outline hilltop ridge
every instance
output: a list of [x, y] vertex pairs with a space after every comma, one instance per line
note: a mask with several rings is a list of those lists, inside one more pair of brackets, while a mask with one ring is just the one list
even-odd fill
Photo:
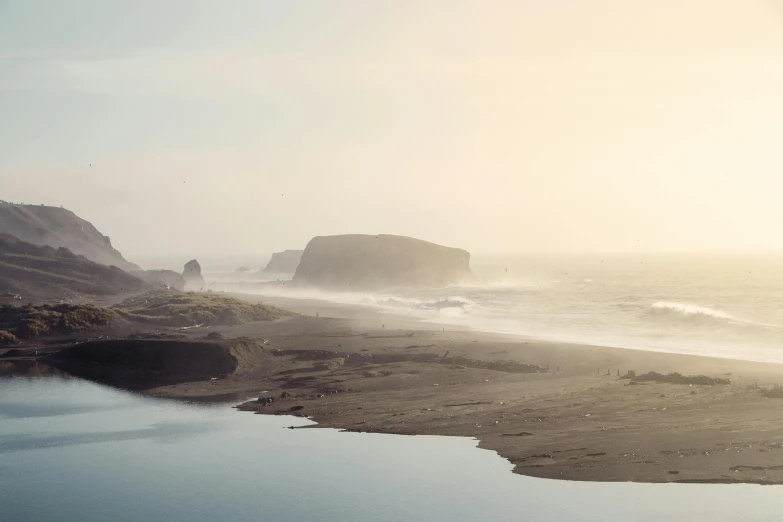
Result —
[[109, 266], [116, 266], [128, 272], [141, 270], [138, 266], [126, 260], [119, 251], [112, 246], [110, 238], [104, 235], [89, 222], [81, 218], [71, 211], [63, 208], [41, 205], [17, 204], [0, 201], [0, 234], [8, 234], [26, 242], [41, 246], [47, 245], [56, 248], [63, 247], [94, 262]]

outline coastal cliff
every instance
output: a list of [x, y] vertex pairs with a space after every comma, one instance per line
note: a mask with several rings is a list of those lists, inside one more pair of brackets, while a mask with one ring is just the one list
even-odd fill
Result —
[[123, 258], [122, 254], [113, 247], [109, 238], [101, 233], [90, 223], [69, 210], [61, 208], [41, 205], [29, 205], [0, 202], [0, 234], [8, 234], [26, 242], [41, 246], [47, 245], [56, 248], [63, 247], [94, 262], [109, 266], [114, 265], [126, 271], [139, 271], [139, 267]]
[[315, 237], [307, 245], [293, 279], [294, 285], [313, 286], [345, 291], [374, 290], [396, 287], [441, 287], [472, 280], [474, 276], [470, 269], [470, 254], [465, 250], [447, 247], [408, 237], [391, 235], [344, 235]]
[[263, 270], [263, 272], [289, 274], [295, 272], [301, 260], [303, 254], [303, 250], [286, 250], [282, 252], [273, 253], [269, 262]]

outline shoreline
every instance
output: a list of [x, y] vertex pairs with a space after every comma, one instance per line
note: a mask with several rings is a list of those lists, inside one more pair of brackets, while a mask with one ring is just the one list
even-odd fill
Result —
[[[476, 438], [478, 447], [495, 451], [514, 465], [514, 472], [534, 477], [586, 481], [685, 482], [783, 484], [783, 414], [778, 413], [777, 399], [763, 397], [763, 391], [783, 382], [783, 365], [696, 356], [533, 340], [504, 335], [449, 329], [360, 308], [309, 301], [289, 301], [242, 295], [306, 314], [280, 321], [175, 332], [200, 347], [206, 334], [220, 333], [226, 345], [249, 337], [256, 344], [242, 352], [231, 352], [244, 363], [231, 374], [205, 379], [185, 378], [172, 382], [151, 371], [140, 388], [137, 369], [129, 381], [127, 370], [92, 363], [81, 369], [101, 368], [100, 378], [86, 377], [155, 397], [189, 400], [237, 401], [245, 397], [260, 397], [241, 404], [239, 409], [260, 414], [304, 416], [316, 423], [307, 428], [325, 427], [357, 432], [461, 436]], [[630, 371], [640, 375], [647, 372], [672, 373], [732, 380], [726, 385], [677, 384], [670, 382], [632, 382], [618, 377]], [[0, 358], [0, 365], [11, 363], [12, 359]]]
[[226, 295], [254, 302], [261, 302], [308, 315], [314, 315], [317, 311], [338, 312], [341, 319], [360, 319], [370, 327], [370, 317], [380, 317], [378, 324], [390, 323], [408, 329], [457, 331], [458, 332], [470, 332], [478, 335], [523, 342], [550, 343], [560, 345], [583, 346], [589, 347], [677, 355], [763, 364], [783, 365], [783, 355], [780, 361], [773, 361], [725, 356], [718, 354], [692, 353], [618, 345], [583, 342], [565, 339], [553, 339], [526, 334], [488, 331], [457, 324], [442, 323], [435, 320], [416, 318], [366, 305], [339, 303], [320, 299], [272, 296], [234, 292], [226, 292]]

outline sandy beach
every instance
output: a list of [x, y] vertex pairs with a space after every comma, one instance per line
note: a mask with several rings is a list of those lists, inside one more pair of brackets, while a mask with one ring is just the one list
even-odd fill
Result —
[[[246, 401], [238, 408], [260, 414], [308, 416], [319, 424], [315, 426], [365, 432], [464, 436], [477, 438], [480, 447], [495, 451], [512, 462], [516, 473], [538, 477], [591, 481], [783, 483], [783, 426], [777, 398], [764, 398], [763, 391], [783, 382], [783, 366], [712, 358], [548, 342], [457, 330], [376, 313], [372, 310], [322, 302], [262, 298], [266, 302], [304, 314], [282, 321], [186, 331], [187, 339], [196, 342], [209, 333], [227, 339], [250, 337], [259, 348], [232, 353], [241, 361], [234, 374], [170, 383], [158, 375], [135, 373], [132, 380], [113, 369], [92, 365], [85, 376], [121, 387], [132, 387], [152, 396], [198, 400]], [[619, 378], [631, 371], [639, 375], [649, 372], [728, 379], [731, 384], [713, 385], [640, 382]], [[5, 358], [5, 365], [19, 358]]]

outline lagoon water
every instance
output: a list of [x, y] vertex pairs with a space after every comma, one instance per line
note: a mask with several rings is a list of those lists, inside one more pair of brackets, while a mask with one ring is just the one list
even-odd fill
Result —
[[239, 412], [225, 404], [202, 405], [147, 398], [77, 379], [47, 376], [0, 378], [0, 519], [6, 522], [189, 521], [387, 521], [410, 520], [442, 521], [595, 520], [779, 520], [783, 509], [783, 486], [602, 483], [583, 483], [537, 479], [512, 474], [510, 464], [493, 452], [477, 449], [475, 440], [460, 438], [346, 433], [325, 429], [288, 430], [286, 426], [310, 424], [306, 420], [290, 417], [268, 417]]

